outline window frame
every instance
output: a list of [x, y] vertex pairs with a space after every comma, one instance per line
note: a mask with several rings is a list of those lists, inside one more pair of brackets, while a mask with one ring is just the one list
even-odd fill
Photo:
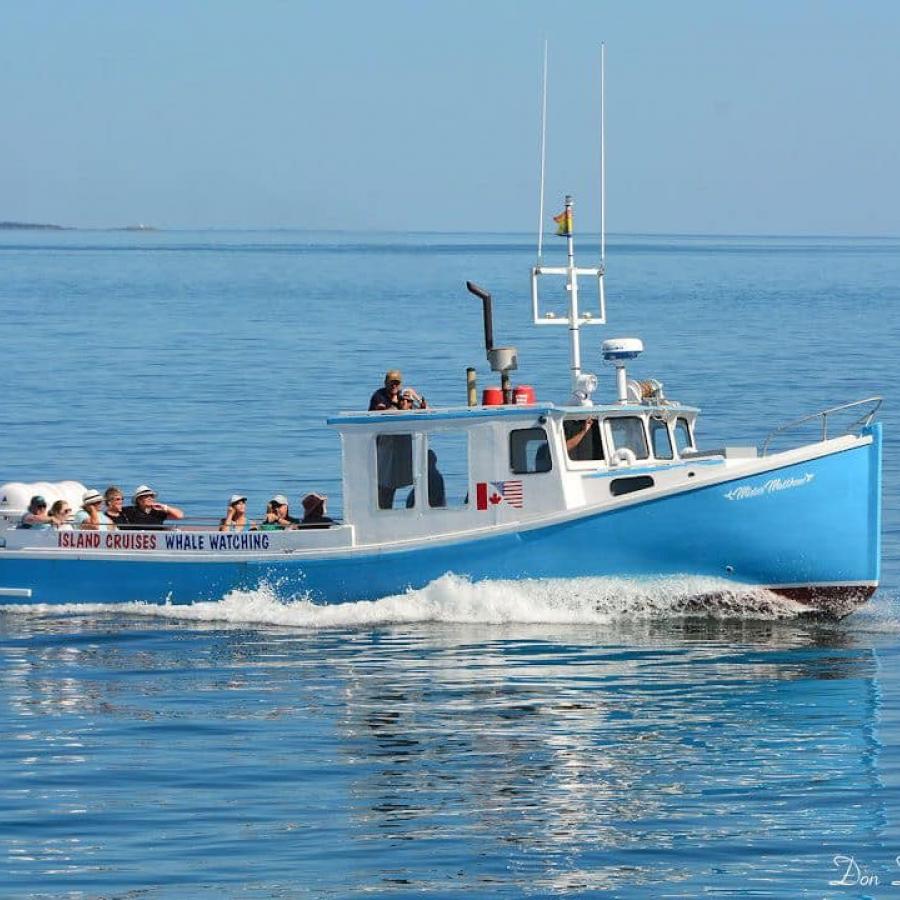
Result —
[[[459, 427], [455, 428], [441, 428], [423, 432], [422, 461], [423, 466], [421, 472], [417, 471], [414, 466], [414, 482], [416, 489], [416, 504], [413, 508], [428, 513], [444, 513], [457, 514], [468, 511], [473, 508], [472, 441], [472, 433], [469, 428]], [[428, 453], [431, 448], [431, 438], [435, 435], [448, 435], [462, 434], [465, 438], [467, 501], [460, 504], [437, 506], [431, 506], [428, 491]], [[418, 504], [419, 493], [418, 486], [421, 479], [423, 495], [426, 499], [422, 505]]]
[[[595, 413], [586, 413], [582, 414], [568, 413], [560, 421], [559, 430], [562, 449], [567, 468], [574, 470], [589, 469], [593, 470], [599, 467], [608, 468], [609, 447], [604, 431], [605, 416]], [[566, 422], [582, 421], [588, 418], [596, 419], [591, 429], [596, 429], [596, 436], [600, 443], [602, 458], [578, 459], [572, 457], [566, 444], [567, 440], [565, 426]]]
[[[696, 450], [696, 445], [692, 425], [688, 417], [681, 415], [677, 415], [672, 425], [672, 429], [675, 449], [680, 459], [684, 450]], [[680, 447], [677, 439], [679, 423], [684, 423], [689, 442], [685, 447]]]
[[639, 455], [635, 452], [635, 459], [639, 461], [646, 461], [651, 459], [650, 446], [645, 417], [631, 413], [627, 415], [610, 415], [605, 418], [609, 446], [612, 456], [621, 449], [628, 449], [634, 452], [633, 448], [629, 447], [621, 447], [616, 444], [613, 429], [613, 423], [620, 420], [632, 419], [637, 420], [640, 424], [641, 432], [644, 444], [644, 455]]
[[[369, 494], [373, 509], [377, 515], [388, 515], [409, 514], [428, 507], [421, 506], [419, 501], [420, 493], [417, 489], [419, 485], [419, 466], [417, 462], [421, 459], [424, 434], [420, 431], [388, 431], [373, 433], [371, 442], [374, 478], [372, 478], [372, 489]], [[395, 488], [395, 502], [397, 491], [405, 490], [416, 490], [415, 501], [411, 508], [404, 505], [398, 506], [384, 507], [380, 506], [379, 487], [379, 464], [378, 441], [379, 437], [409, 437], [412, 443], [411, 462], [413, 479], [410, 485]]]
[[[512, 474], [517, 475], [544, 475], [554, 472], [553, 455], [549, 431], [544, 423], [524, 428], [513, 428], [508, 431], [507, 436], [508, 458], [508, 465]], [[548, 452], [549, 467], [541, 470], [516, 469], [514, 463], [513, 444], [514, 436], [523, 432], [529, 431], [539, 431], [543, 432]], [[525, 456], [527, 463], [527, 452]], [[534, 458], [537, 459], [537, 453]]]
[[[648, 420], [648, 435], [653, 458], [664, 462], [668, 462], [676, 459], [676, 449], [671, 429], [669, 423], [664, 418], [651, 415]], [[665, 432], [668, 444], [669, 456], [661, 456], [656, 453], [656, 447], [653, 436], [655, 432], [661, 429]]]

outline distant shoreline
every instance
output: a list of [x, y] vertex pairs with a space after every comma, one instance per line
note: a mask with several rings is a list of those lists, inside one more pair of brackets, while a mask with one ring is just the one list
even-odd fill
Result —
[[63, 226], [52, 224], [13, 222], [0, 222], [0, 230], [50, 230], [54, 231], [73, 230]]
[[0, 231], [8, 230], [15, 231], [29, 230], [46, 231], [70, 231], [91, 230], [137, 232], [155, 232], [160, 230], [153, 226], [141, 224], [102, 229], [81, 229], [70, 226], [63, 226], [55, 224], [6, 221], [0, 223]]

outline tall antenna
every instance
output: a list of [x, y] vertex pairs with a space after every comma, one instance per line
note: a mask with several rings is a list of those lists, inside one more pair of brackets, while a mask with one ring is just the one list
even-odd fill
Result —
[[[542, 252], [546, 134], [547, 80], [547, 43], [545, 40], [542, 106], [541, 174], [540, 183], [540, 217], [538, 236], [538, 259], [531, 272], [532, 315], [534, 324], [568, 327], [570, 340], [570, 374], [573, 392], [578, 390], [582, 374], [580, 350], [580, 328], [589, 325], [601, 325], [606, 323], [603, 256], [605, 252], [605, 196], [601, 196], [601, 261], [598, 267], [577, 267], [574, 256], [573, 198], [566, 194], [564, 212], [554, 218], [558, 226], [556, 234], [567, 238], [567, 264], [563, 266], [543, 266]], [[567, 310], [559, 312], [542, 306], [538, 286], [540, 278], [547, 275], [561, 276], [565, 278], [568, 297]], [[598, 312], [579, 308], [579, 282], [582, 275], [596, 279], [599, 304]], [[601, 194], [605, 194], [605, 145], [603, 137], [603, 68], [605, 44], [601, 44]]]
[[539, 266], [542, 258], [544, 203], [545, 166], [546, 160], [546, 125], [547, 103], [548, 55], [548, 42], [545, 38], [543, 62], [543, 75], [541, 109], [541, 139], [540, 162], [539, 199], [539, 218], [537, 240], [537, 262]]
[[601, 266], [605, 265], [606, 225], [606, 177], [605, 154], [605, 42], [601, 42], [600, 67], [600, 230], [601, 234], [600, 253]]

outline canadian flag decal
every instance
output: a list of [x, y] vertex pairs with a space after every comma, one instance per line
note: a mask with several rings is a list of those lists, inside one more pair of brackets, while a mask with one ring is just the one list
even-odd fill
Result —
[[491, 506], [495, 506], [504, 502], [516, 508], [522, 508], [524, 498], [522, 482], [518, 479], [498, 482], [476, 482], [476, 506], [478, 510], [486, 510]]

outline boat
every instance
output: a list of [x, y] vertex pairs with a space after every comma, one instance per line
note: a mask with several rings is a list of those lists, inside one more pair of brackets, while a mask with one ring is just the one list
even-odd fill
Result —
[[[871, 596], [879, 583], [882, 425], [874, 419], [882, 399], [873, 397], [826, 409], [774, 430], [759, 447], [700, 448], [697, 437], [698, 408], [666, 398], [661, 381], [630, 379], [627, 369], [644, 349], [638, 338], [608, 339], [601, 344], [602, 356], [615, 371], [615, 395], [605, 403], [594, 399], [599, 379], [580, 368], [580, 328], [605, 322], [604, 268], [583, 269], [574, 264], [573, 200], [567, 196], [563, 218], [568, 247], [565, 267], [532, 267], [533, 321], [569, 328], [572, 395], [561, 403], [540, 401], [532, 387], [511, 384], [519, 362], [516, 348], [494, 346], [491, 295], [471, 282], [467, 288], [482, 300], [486, 357], [501, 382], [477, 395], [470, 370], [466, 405], [409, 410], [339, 412], [326, 421], [341, 437], [344, 519], [327, 528], [220, 533], [212, 523], [178, 522], [164, 530], [57, 531], [16, 528], [33, 493], [79, 506], [84, 486], [77, 482], [9, 484], [0, 487], [0, 601], [9, 604], [119, 603], [132, 601], [180, 603], [220, 599], [230, 591], [273, 585], [281, 596], [330, 603], [376, 599], [424, 586], [450, 572], [474, 580], [571, 579], [587, 577], [650, 579], [702, 576], [728, 588], [767, 588], [825, 616], [842, 617]], [[565, 276], [570, 307], [565, 315], [544, 310], [537, 285], [543, 275]], [[775, 451], [774, 443], [807, 419], [821, 422], [819, 440]], [[600, 309], [593, 313], [579, 307], [579, 281], [589, 277], [599, 284]], [[838, 413], [856, 414], [851, 428], [836, 434], [828, 427]]]
[[[376, 599], [423, 587], [449, 573], [474, 580], [558, 579], [564, 582], [582, 578], [675, 579], [700, 576], [724, 591], [770, 589], [816, 614], [841, 618], [869, 598], [878, 586], [881, 548], [881, 425], [876, 419], [880, 396], [832, 406], [773, 430], [760, 446], [700, 447], [697, 408], [666, 397], [660, 380], [629, 378], [628, 370], [644, 349], [639, 338], [610, 338], [600, 346], [616, 387], [598, 398], [598, 376], [581, 368], [581, 329], [606, 325], [604, 216], [601, 208], [600, 265], [583, 269], [575, 263], [573, 199], [566, 196], [556, 233], [566, 238], [566, 264], [545, 265], [539, 226], [537, 263], [531, 268], [531, 301], [534, 326], [565, 327], [569, 333], [570, 396], [543, 400], [532, 386], [512, 384], [519, 360], [515, 347], [494, 346], [491, 293], [469, 281], [468, 290], [482, 301], [486, 359], [501, 383], [478, 392], [473, 369], [468, 371], [465, 404], [405, 410], [338, 412], [325, 422], [341, 435], [343, 519], [326, 528], [220, 532], [216, 524], [186, 520], [160, 530], [79, 531], [17, 528], [32, 494], [80, 505], [85, 486], [77, 482], [4, 484], [0, 489], [0, 603], [47, 604], [148, 602], [180, 604], [221, 599], [230, 592], [270, 585], [280, 596], [327, 604]], [[565, 278], [567, 302], [559, 309], [545, 303], [539, 287], [545, 277]], [[811, 443], [781, 447], [792, 428], [818, 421], [821, 430]], [[597, 306], [580, 300], [585, 284], [597, 288]], [[852, 419], [843, 430], [833, 426], [841, 415]], [[540, 212], [543, 220], [543, 149]]]

